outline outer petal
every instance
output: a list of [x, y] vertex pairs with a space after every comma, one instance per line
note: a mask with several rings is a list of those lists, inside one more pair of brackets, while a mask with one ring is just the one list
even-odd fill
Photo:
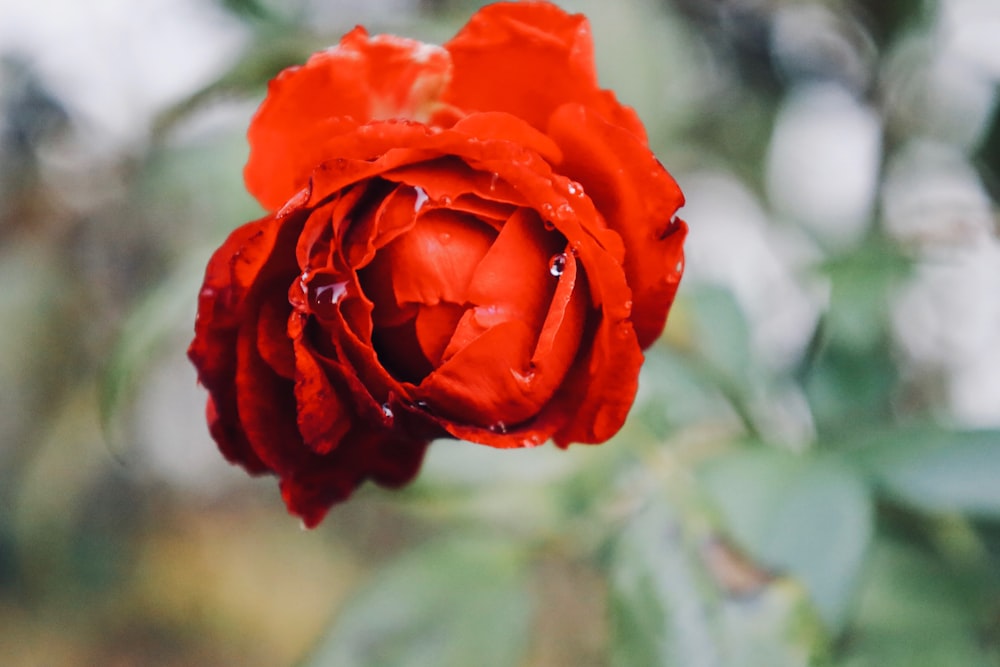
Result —
[[[207, 413], [211, 434], [228, 460], [243, 466], [250, 472], [259, 473], [268, 467], [255, 451], [238, 414], [236, 380], [238, 363], [237, 342], [241, 326], [254, 327], [255, 341], [258, 328], [270, 332], [270, 328], [256, 323], [258, 315], [257, 297], [253, 296], [268, 283], [273, 272], [287, 272], [287, 262], [280, 257], [292, 248], [304, 216], [296, 213], [283, 217], [269, 217], [243, 226], [233, 231], [209, 261], [200, 297], [194, 337], [187, 354], [198, 370], [199, 381], [209, 390]], [[275, 360], [287, 353], [280, 350], [280, 342], [269, 339], [265, 347], [274, 352], [268, 355]], [[264, 366], [272, 373], [271, 366]]]
[[419, 470], [427, 445], [426, 441], [407, 437], [387, 431], [374, 431], [358, 428], [348, 434], [342, 446], [327, 456], [313, 458], [299, 469], [281, 480], [282, 496], [290, 512], [301, 517], [305, 526], [310, 528], [318, 525], [333, 504], [343, 501], [367, 478], [385, 486], [397, 487], [409, 482]]
[[632, 318], [641, 348], [647, 348], [661, 333], [683, 270], [683, 243], [687, 226], [673, 216], [685, 200], [675, 181], [645, 146], [626, 131], [612, 125], [592, 111], [579, 105], [565, 105], [553, 114], [548, 133], [561, 145], [565, 159], [559, 171], [581, 183], [608, 225], [622, 237], [625, 245], [624, 266], [628, 283], [633, 292]]
[[645, 132], [635, 113], [619, 104], [611, 93], [598, 89], [589, 23], [583, 15], [569, 15], [555, 5], [547, 2], [509, 2], [489, 5], [480, 10], [470, 21], [445, 47], [451, 54], [453, 62], [452, 80], [443, 100], [466, 111], [504, 111], [527, 121], [536, 128], [544, 130], [551, 112], [563, 103], [578, 102], [591, 106], [613, 123], [626, 128], [645, 141]]
[[248, 133], [252, 151], [244, 172], [247, 187], [266, 209], [275, 210], [307, 182], [309, 174], [317, 164], [337, 153], [328, 148], [329, 140], [373, 119], [396, 117], [418, 119], [428, 117], [448, 81], [450, 64], [448, 53], [440, 47], [387, 35], [371, 37], [360, 26], [344, 37], [338, 46], [313, 55], [304, 66], [288, 68], [270, 82], [267, 97], [252, 120]]

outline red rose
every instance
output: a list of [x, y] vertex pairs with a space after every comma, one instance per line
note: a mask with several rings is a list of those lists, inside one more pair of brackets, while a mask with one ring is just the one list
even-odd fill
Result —
[[271, 213], [234, 231], [208, 264], [190, 356], [209, 395], [207, 412], [211, 432], [226, 457], [251, 472], [277, 474], [287, 508], [312, 526], [367, 478], [389, 486], [406, 484], [416, 473], [429, 440], [449, 436], [502, 448], [604, 441], [619, 430], [634, 399], [643, 350], [660, 335], [682, 273], [685, 224], [673, 215], [684, 201], [678, 186], [649, 150], [643, 127], [634, 112], [597, 86], [588, 21], [548, 3], [516, 2], [486, 6], [444, 47], [354, 29], [332, 48], [275, 77], [249, 129], [250, 157], [244, 173], [248, 188]]

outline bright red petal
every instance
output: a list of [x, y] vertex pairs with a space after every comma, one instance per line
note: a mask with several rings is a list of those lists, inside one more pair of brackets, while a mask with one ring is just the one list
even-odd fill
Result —
[[450, 59], [445, 49], [416, 41], [385, 35], [371, 37], [361, 28], [357, 28], [342, 39], [338, 46], [315, 54], [303, 66], [288, 68], [270, 82], [267, 97], [252, 120], [248, 133], [252, 150], [244, 174], [248, 188], [266, 209], [276, 210], [293, 194], [307, 183], [309, 174], [315, 166], [332, 155], [339, 155], [327, 145], [331, 139], [373, 119], [394, 118], [422, 119], [430, 116], [449, 77]]
[[610, 121], [625, 127], [645, 142], [645, 133], [634, 112], [620, 105], [612, 94], [598, 89], [594, 63], [593, 47], [589, 24], [583, 15], [570, 15], [549, 2], [509, 2], [489, 5], [481, 9], [445, 47], [451, 54], [453, 62], [452, 81], [443, 98], [446, 102], [470, 112], [479, 111], [503, 111], [525, 120], [536, 128], [544, 131], [549, 116], [560, 104], [578, 102], [593, 107]]
[[559, 169], [568, 176], [582, 184], [609, 227], [620, 235], [625, 245], [624, 270], [633, 294], [632, 318], [641, 348], [647, 348], [661, 333], [683, 270], [683, 243], [687, 226], [673, 216], [685, 200], [677, 184], [649, 150], [633, 136], [580, 105], [566, 105], [553, 115], [548, 132], [562, 147], [566, 159]]

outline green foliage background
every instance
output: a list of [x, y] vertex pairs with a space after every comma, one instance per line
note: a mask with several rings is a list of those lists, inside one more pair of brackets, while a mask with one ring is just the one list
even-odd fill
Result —
[[[398, 493], [366, 488], [310, 533], [284, 514], [273, 479], [250, 480], [221, 461], [204, 432], [201, 400], [184, 356], [204, 261], [230, 229], [260, 213], [240, 183], [246, 123], [269, 78], [362, 21], [372, 30], [443, 42], [483, 3], [458, 0], [396, 2], [204, 0], [246, 34], [242, 52], [213, 80], [144, 119], [142, 137], [100, 152], [80, 149], [88, 125], [28, 62], [4, 53], [0, 137], [0, 639], [4, 665], [191, 665], [416, 666], [973, 667], [1000, 664], [1000, 406], [969, 411], [956, 388], [960, 370], [995, 361], [1000, 335], [1000, 284], [997, 203], [1000, 172], [999, 51], [975, 51], [975, 29], [1000, 25], [989, 0], [751, 2], [746, 0], [567, 0], [558, 4], [591, 17], [602, 84], [640, 111], [657, 154], [686, 191], [692, 232], [687, 273], [664, 337], [649, 350], [636, 405], [624, 431], [604, 446], [505, 452], [457, 442], [436, 442], [418, 482]], [[802, 142], [837, 140], [872, 152], [867, 173], [845, 157], [843, 173], [790, 194], [784, 180], [813, 167], [810, 154], [782, 158], [794, 111], [812, 112]], [[964, 270], [981, 254], [988, 258], [978, 278], [949, 289], [934, 277]], [[859, 145], [842, 113], [864, 116], [874, 135]], [[960, 355], [981, 314], [980, 357]], [[906, 309], [921, 288], [940, 309]], [[854, 213], [827, 209], [852, 197], [863, 203]], [[999, 379], [987, 377], [980, 393], [996, 396]]]

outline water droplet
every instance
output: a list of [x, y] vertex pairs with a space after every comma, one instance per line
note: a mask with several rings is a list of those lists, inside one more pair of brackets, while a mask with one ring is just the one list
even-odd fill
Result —
[[451, 206], [453, 202], [452, 198], [446, 195], [442, 195], [438, 200], [441, 205], [445, 207]]
[[583, 186], [579, 183], [571, 180], [567, 187], [567, 191], [571, 196], [582, 197], [585, 195]]
[[514, 369], [510, 369], [511, 374], [517, 382], [523, 385], [531, 385], [533, 382], [536, 374], [534, 369], [530, 368], [525, 372], [521, 372]]
[[547, 219], [543, 221], [543, 226], [546, 231], [554, 231], [556, 228], [553, 222]]
[[502, 421], [497, 421], [497, 422], [489, 426], [488, 429], [491, 432], [497, 434], [506, 434], [508, 430], [507, 425]]
[[307, 285], [300, 281], [306, 291], [310, 308], [314, 314], [324, 317], [332, 317], [335, 313], [337, 304], [347, 291], [347, 281], [341, 281], [322, 283], [315, 279]]
[[676, 265], [675, 267], [675, 271], [679, 273], [683, 272], [684, 266], [684, 262], [683, 260], [679, 260]]
[[418, 400], [413, 405], [420, 410], [429, 411], [429, 405], [426, 401]]
[[382, 412], [387, 421], [391, 423], [394, 417], [394, 415], [389, 403], [383, 403], [381, 407]]
[[631, 300], [626, 300], [623, 305], [626, 310], [631, 311], [633, 306], [633, 301]]
[[494, 172], [492, 174], [489, 189], [490, 187], [490, 192], [495, 192], [497, 185], [499, 177], [498, 173]]
[[549, 270], [550, 274], [557, 277], [562, 275], [565, 270], [567, 259], [567, 255], [564, 253], [559, 253], [550, 257], [549, 266]]
[[414, 212], [417, 212], [425, 205], [429, 198], [425, 190], [419, 186], [415, 186], [414, 189], [416, 196], [414, 204]]
[[574, 257], [578, 257], [579, 256], [580, 248], [580, 243], [579, 241], [575, 241], [572, 246], [571, 249], [571, 253]]
[[540, 210], [543, 216], [547, 218], [553, 216], [555, 208], [549, 203], [545, 203], [541, 205]]
[[556, 210], [556, 219], [564, 222], [572, 219], [575, 213], [572, 207], [567, 203], [561, 203]]

